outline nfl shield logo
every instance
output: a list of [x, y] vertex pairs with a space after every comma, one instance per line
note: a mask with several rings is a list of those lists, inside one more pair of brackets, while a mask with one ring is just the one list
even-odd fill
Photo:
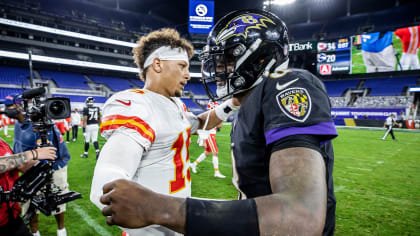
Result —
[[311, 111], [311, 99], [309, 94], [305, 88], [289, 88], [279, 93], [276, 98], [280, 108], [286, 116], [290, 118], [299, 122], [304, 122], [308, 118]]

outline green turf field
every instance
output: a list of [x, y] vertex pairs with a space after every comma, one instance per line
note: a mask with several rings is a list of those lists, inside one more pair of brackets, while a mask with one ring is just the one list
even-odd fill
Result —
[[[340, 136], [334, 140], [335, 158], [334, 176], [336, 196], [338, 201], [336, 214], [337, 220], [336, 235], [420, 235], [420, 133], [396, 132], [397, 142], [392, 141], [389, 136], [387, 141], [380, 140], [385, 131], [377, 131], [338, 129]], [[95, 163], [94, 151], [91, 145], [88, 159], [79, 158], [83, 148], [81, 133], [78, 141], [67, 145], [72, 156], [68, 171], [68, 178], [70, 185], [70, 189], [82, 193], [84, 198], [72, 202], [67, 205], [65, 225], [70, 236], [99, 235], [121, 235], [121, 231], [116, 227], [107, 226], [104, 218], [96, 207], [89, 200], [89, 191]], [[231, 182], [230, 139], [229, 135], [230, 126], [226, 124], [217, 135], [220, 169], [227, 178], [223, 179], [214, 178], [211, 157], [199, 164], [197, 174], [192, 174], [192, 196], [199, 197], [225, 199], [236, 199], [236, 192]], [[56, 235], [56, 226], [54, 217], [40, 216], [40, 231], [43, 236]], [[196, 159], [203, 150], [196, 143], [196, 136], [193, 136], [190, 151], [192, 160]], [[8, 143], [12, 143], [12, 138], [4, 138]], [[101, 138], [100, 145], [105, 142]]]
[[[366, 73], [366, 66], [365, 66], [361, 52], [361, 50], [357, 50], [357, 48], [353, 46], [352, 47], [352, 74]], [[399, 59], [401, 59], [402, 51], [402, 45], [401, 41], [397, 36], [393, 35], [393, 46], [396, 53], [399, 53]], [[397, 61], [395, 69], [398, 70], [399, 68], [398, 63]], [[418, 53], [419, 61], [420, 59], [420, 53]]]

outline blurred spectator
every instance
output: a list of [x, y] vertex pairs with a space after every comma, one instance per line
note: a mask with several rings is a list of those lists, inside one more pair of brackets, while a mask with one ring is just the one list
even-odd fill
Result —
[[390, 134], [391, 134], [392, 139], [395, 141], [396, 141], [396, 139], [393, 132], [393, 126], [396, 125], [397, 125], [394, 114], [390, 114], [390, 115], [386, 120], [384, 124], [385, 129], [386, 127], [386, 132], [384, 136], [383, 135], [382, 140], [385, 140], [389, 133]]
[[[57, 149], [57, 158], [53, 166], [53, 184], [59, 188], [64, 193], [68, 192], [67, 171], [67, 165], [70, 159], [70, 155], [57, 127], [54, 126], [53, 130], [48, 132], [48, 139]], [[14, 152], [21, 152], [33, 149], [35, 149], [40, 141], [39, 133], [34, 132], [32, 124], [28, 121], [23, 119], [19, 121], [16, 121], [15, 126], [13, 149]], [[54, 211], [53, 214], [55, 216], [57, 224], [57, 236], [66, 236], [67, 234], [64, 225], [64, 213], [66, 210], [66, 204], [58, 205], [58, 211]], [[40, 236], [40, 232], [38, 230], [38, 217], [39, 211], [31, 220], [30, 228], [33, 235]]]
[[69, 143], [69, 139], [71, 127], [71, 117], [69, 117], [64, 120], [64, 125], [66, 133], [66, 143]]
[[401, 28], [395, 31], [395, 35], [399, 37], [402, 43], [403, 49], [402, 58], [401, 56], [400, 62], [403, 70], [409, 70], [411, 66], [411, 70], [416, 70], [420, 69], [418, 54], [418, 49], [420, 46], [420, 26], [415, 26], [411, 27]]
[[8, 134], [8, 125], [9, 125], [11, 120], [10, 120], [9, 116], [8, 118], [5, 114], [1, 114], [3, 115], [0, 115], [0, 130], [3, 129], [4, 131], [5, 138], [6, 137], [11, 137]]
[[363, 108], [386, 108], [403, 107], [407, 108], [411, 106], [413, 103], [413, 97], [409, 96], [373, 96], [371, 97], [358, 97], [354, 104], [353, 105], [354, 107]]
[[65, 121], [64, 119], [60, 119], [58, 120], [54, 120], [54, 122], [58, 129], [61, 135], [64, 135], [66, 131], [65, 125]]
[[364, 63], [366, 67], [366, 73], [377, 72], [394, 71], [396, 63], [396, 58], [394, 54], [394, 49], [392, 45], [393, 32], [390, 31], [383, 34], [379, 32], [365, 34], [361, 35], [362, 39], [362, 55]]
[[75, 108], [71, 114], [71, 118], [72, 132], [72, 140], [73, 142], [77, 140], [78, 132], [78, 127], [81, 121], [81, 117], [79, 113], [77, 108]]

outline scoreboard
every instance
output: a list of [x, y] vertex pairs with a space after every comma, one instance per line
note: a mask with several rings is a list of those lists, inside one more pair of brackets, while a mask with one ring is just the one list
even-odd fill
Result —
[[351, 38], [342, 38], [337, 40], [325, 41], [317, 42], [317, 70], [318, 74], [323, 75], [346, 74], [351, 73]]

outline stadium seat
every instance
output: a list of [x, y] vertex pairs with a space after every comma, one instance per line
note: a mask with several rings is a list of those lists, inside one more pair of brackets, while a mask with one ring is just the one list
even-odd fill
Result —
[[28, 68], [9, 67], [5, 66], [0, 66], [0, 84], [4, 84], [29, 85], [27, 78], [30, 76], [30, 72]]
[[87, 97], [93, 97], [95, 99], [95, 103], [105, 103], [108, 98], [107, 97], [91, 96], [85, 96], [73, 95], [57, 94], [53, 94], [53, 97], [65, 97], [70, 99], [70, 102], [80, 102], [84, 103], [85, 102]]
[[339, 97], [348, 89], [355, 89], [359, 83], [361, 81], [359, 80], [337, 80], [335, 81], [324, 81], [324, 83], [326, 87], [328, 95], [328, 96], [333, 97]]
[[144, 82], [139, 78], [137, 79], [128, 79], [128, 80], [139, 88], [143, 88], [144, 86]]
[[187, 107], [188, 108], [195, 114], [199, 114], [199, 113], [203, 112], [203, 109], [198, 105], [191, 100], [189, 99], [183, 98], [181, 99], [182, 101]]
[[88, 82], [84, 76], [80, 74], [61, 72], [52, 71], [44, 70], [39, 70], [40, 75], [45, 79], [46, 78], [52, 79], [57, 85], [57, 86], [61, 88], [76, 89], [90, 90], [91, 89], [87, 86], [87, 82]]
[[103, 84], [107, 86], [113, 91], [120, 91], [133, 88], [134, 87], [132, 83], [129, 80], [121, 78], [109, 77], [100, 76], [94, 75], [89, 75], [89, 78], [93, 80], [96, 83]]
[[3, 99], [7, 96], [13, 94], [22, 94], [23, 90], [22, 89], [8, 88], [0, 88], [0, 99]]
[[404, 87], [410, 86], [412, 85], [416, 85], [417, 79], [416, 77], [401, 77], [397, 78], [385, 78], [367, 79], [364, 84], [364, 88], [371, 88], [370, 96], [396, 96], [400, 95], [403, 91]]

